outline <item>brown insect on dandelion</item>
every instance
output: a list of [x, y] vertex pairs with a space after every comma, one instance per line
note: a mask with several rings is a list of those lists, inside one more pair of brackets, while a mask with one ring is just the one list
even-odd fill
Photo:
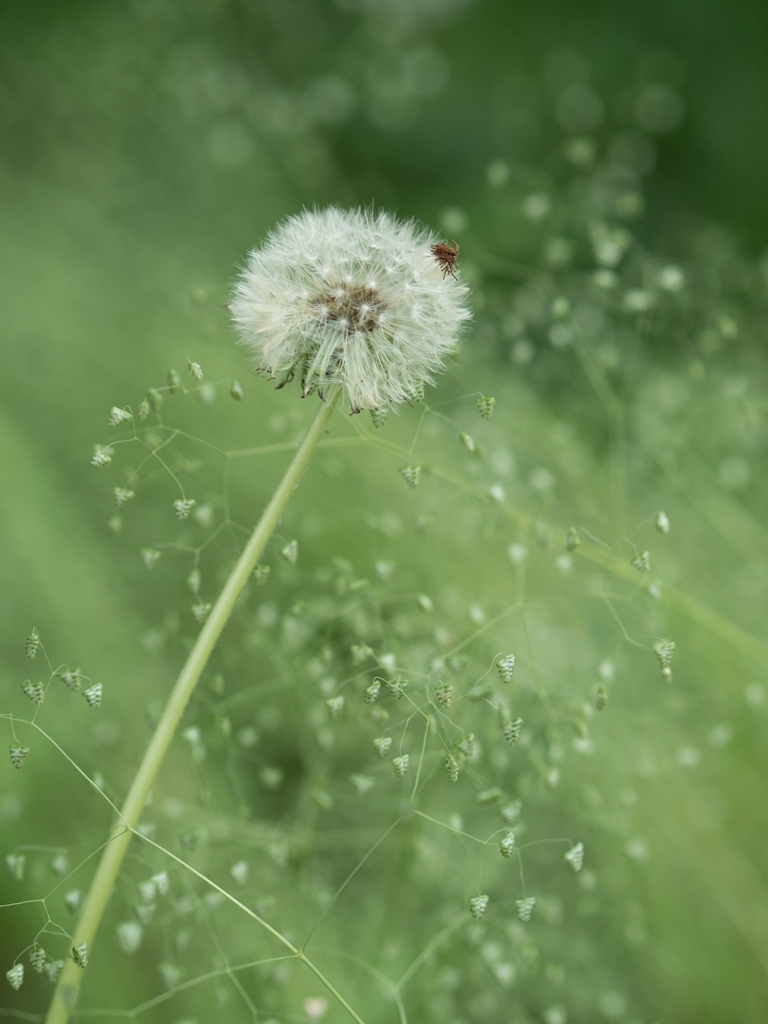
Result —
[[459, 244], [453, 238], [453, 247], [445, 243], [436, 243], [431, 246], [431, 252], [443, 272], [443, 278], [449, 274], [457, 281], [455, 269], [460, 250]]

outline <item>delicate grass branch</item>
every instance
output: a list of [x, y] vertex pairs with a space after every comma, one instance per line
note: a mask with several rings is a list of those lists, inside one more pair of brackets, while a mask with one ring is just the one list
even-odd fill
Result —
[[[73, 940], [73, 946], [82, 943], [92, 944], [134, 831], [138, 823], [146, 801], [188, 702], [242, 590], [265, 548], [306, 468], [311, 455], [327, 426], [338, 398], [337, 391], [320, 406], [302, 443], [284, 475], [205, 623], [174, 687], [124, 803], [89, 890]], [[82, 969], [69, 959], [62, 972], [46, 1019], [46, 1024], [67, 1024], [75, 1004], [83, 975]]]

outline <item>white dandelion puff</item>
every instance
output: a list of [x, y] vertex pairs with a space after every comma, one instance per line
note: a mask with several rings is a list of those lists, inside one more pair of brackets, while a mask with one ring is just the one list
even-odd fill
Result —
[[337, 383], [344, 388], [352, 411], [373, 410], [414, 400], [442, 368], [470, 314], [466, 304], [468, 289], [451, 275], [445, 276], [430, 247], [440, 241], [429, 230], [413, 221], [399, 221], [386, 212], [332, 207], [289, 217], [270, 234], [261, 248], [252, 252], [237, 283], [230, 308], [241, 341], [253, 351], [257, 369], [283, 386], [298, 373], [304, 396]]

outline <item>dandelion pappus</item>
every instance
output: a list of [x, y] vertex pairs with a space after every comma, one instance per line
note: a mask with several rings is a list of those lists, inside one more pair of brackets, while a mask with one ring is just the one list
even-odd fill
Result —
[[458, 258], [460, 250], [459, 244], [453, 238], [453, 247], [445, 243], [436, 243], [431, 246], [431, 252], [443, 273], [443, 278], [449, 274], [456, 280], [455, 268]]

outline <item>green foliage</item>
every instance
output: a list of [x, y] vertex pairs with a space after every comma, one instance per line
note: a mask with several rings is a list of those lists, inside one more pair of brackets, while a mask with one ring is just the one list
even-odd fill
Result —
[[[399, 1021], [763, 1020], [768, 903], [763, 875], [766, 644], [765, 423], [766, 271], [722, 230], [683, 209], [675, 168], [686, 165], [685, 109], [706, 120], [702, 97], [662, 54], [619, 76], [599, 61], [591, 85], [578, 55], [558, 53], [510, 87], [497, 41], [498, 97], [476, 98], [472, 78], [486, 63], [483, 35], [507, 15], [466, 5], [360, 3], [233, 6], [143, 3], [72, 12], [41, 35], [16, 24], [15, 87], [35, 85], [36, 106], [2, 175], [13, 202], [6, 209], [9, 345], [0, 444], [9, 476], [0, 494], [6, 576], [1, 695], [10, 752], [1, 789], [4, 1006], [41, 1015], [66, 958], [85, 966], [81, 1007], [140, 1021], [348, 1019], [333, 995], [263, 925], [300, 947], [364, 1022]], [[238, 260], [277, 218], [308, 203], [374, 201], [425, 217], [461, 243], [458, 270], [472, 286], [476, 324], [444, 381], [396, 416], [338, 416], [245, 592], [183, 720], [94, 944], [73, 948], [71, 937], [100, 849], [179, 668], [310, 416], [309, 404], [251, 377], [222, 310]]]

